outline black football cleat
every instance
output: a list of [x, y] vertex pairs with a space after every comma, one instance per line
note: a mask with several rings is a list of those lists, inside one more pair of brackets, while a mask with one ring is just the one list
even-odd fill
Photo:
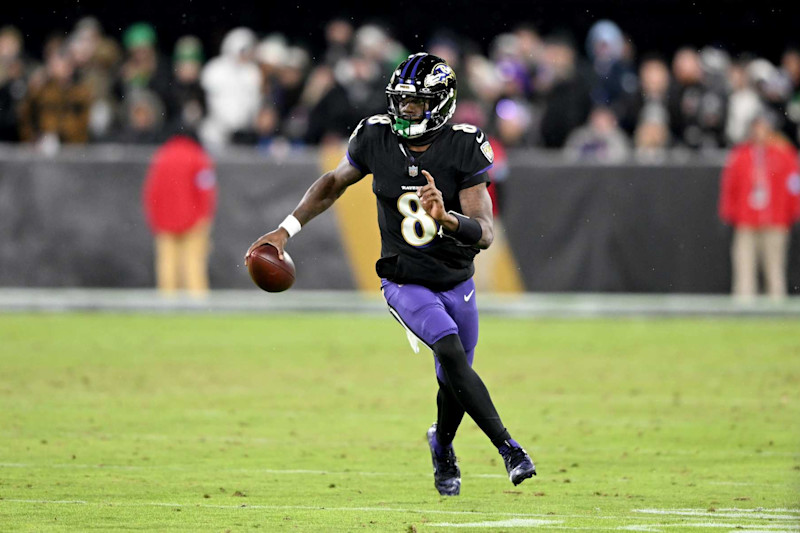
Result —
[[499, 452], [503, 458], [510, 480], [515, 486], [520, 484], [526, 479], [530, 478], [536, 474], [536, 469], [534, 464], [527, 452], [514, 441], [510, 441], [506, 441], [505, 445], [500, 447]]
[[431, 453], [434, 470], [434, 476], [435, 486], [441, 496], [457, 496], [460, 494], [461, 476], [452, 444], [447, 447], [445, 455], [441, 456], [437, 455], [434, 445], [434, 441], [436, 432], [436, 425], [435, 422], [427, 432], [427, 438]]

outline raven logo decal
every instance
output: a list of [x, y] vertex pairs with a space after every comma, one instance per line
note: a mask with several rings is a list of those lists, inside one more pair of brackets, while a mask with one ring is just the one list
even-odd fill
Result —
[[448, 81], [455, 78], [452, 68], [444, 63], [439, 63], [433, 67], [431, 73], [426, 76], [424, 80], [424, 87], [430, 87], [442, 83], [447, 85]]

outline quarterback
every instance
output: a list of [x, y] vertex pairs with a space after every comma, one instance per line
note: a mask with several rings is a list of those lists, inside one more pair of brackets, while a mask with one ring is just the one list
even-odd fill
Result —
[[364, 118], [352, 132], [346, 155], [335, 169], [316, 179], [293, 212], [273, 231], [262, 236], [251, 245], [244, 259], [257, 247], [269, 242], [282, 254], [287, 240], [316, 216], [331, 206], [350, 186], [369, 174], [373, 175], [372, 189], [376, 197], [382, 248], [376, 269], [390, 312], [405, 329], [415, 352], [421, 343], [433, 351], [438, 385], [437, 420], [426, 433], [434, 468], [434, 484], [441, 495], [459, 495], [461, 476], [452, 443], [465, 413], [470, 416], [502, 455], [510, 481], [516, 485], [536, 474], [532, 459], [504, 427], [483, 381], [471, 367], [478, 338], [478, 316], [475, 291], [473, 257], [493, 242], [492, 202], [487, 191], [488, 174], [493, 162], [493, 151], [484, 133], [471, 124], [447, 124], [456, 108], [457, 84], [454, 71], [442, 58], [420, 52], [409, 57], [396, 68], [386, 89], [388, 114]]

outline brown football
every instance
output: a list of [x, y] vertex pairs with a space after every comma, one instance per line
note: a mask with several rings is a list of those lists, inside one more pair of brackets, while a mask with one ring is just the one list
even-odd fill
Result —
[[290, 288], [295, 281], [296, 271], [293, 261], [288, 253], [284, 251], [284, 260], [279, 259], [277, 249], [269, 244], [264, 244], [254, 250], [251, 254], [248, 261], [248, 268], [251, 278], [258, 287], [267, 292], [281, 292]]

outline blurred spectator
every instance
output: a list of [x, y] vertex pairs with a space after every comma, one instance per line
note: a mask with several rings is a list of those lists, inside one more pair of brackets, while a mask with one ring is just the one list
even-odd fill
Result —
[[274, 106], [266, 101], [259, 110], [254, 121], [252, 128], [245, 130], [240, 130], [235, 133], [232, 138], [232, 142], [236, 144], [251, 145], [256, 147], [261, 151], [269, 153], [273, 147], [273, 143], [278, 140], [283, 141], [278, 135], [279, 126], [280, 122], [278, 113]]
[[120, 70], [120, 85], [117, 90], [123, 101], [131, 91], [146, 89], [155, 93], [162, 102], [167, 101], [170, 95], [170, 88], [172, 77], [169, 61], [160, 54], [156, 48], [157, 37], [154, 29], [149, 23], [139, 22], [129, 27], [123, 35], [123, 43], [128, 55]]
[[[522, 23], [490, 40], [488, 57], [481, 52], [481, 46], [450, 30], [435, 30], [425, 49], [444, 58], [460, 73], [459, 102], [477, 102], [490, 119], [486, 129], [511, 146], [563, 147], [569, 134], [587, 122], [593, 104], [611, 108], [627, 136], [638, 139], [641, 150], [661, 149], [664, 138], [671, 148], [711, 149], [740, 142], [754, 113], [763, 108], [773, 110], [780, 119], [779, 128], [794, 143], [800, 146], [800, 50], [787, 48], [778, 67], [764, 59], [741, 59], [731, 66], [728, 54], [720, 47], [680, 48], [672, 60], [673, 79], [665, 62], [654, 56], [644, 58], [635, 72], [636, 46], [613, 21], [600, 19], [585, 35], [587, 61], [577, 52], [570, 36], [560, 33], [543, 36], [530, 24]], [[386, 73], [407, 55], [403, 46], [380, 24], [353, 25], [347, 18], [332, 19], [325, 27], [325, 50], [318, 59], [277, 32], [257, 43], [253, 31], [237, 27], [224, 38], [221, 54], [205, 64], [200, 39], [189, 35], [177, 41], [171, 63], [159, 53], [155, 27], [143, 22], [130, 25], [122, 35], [125, 51], [124, 62], [117, 41], [105, 35], [97, 18], [80, 18], [71, 33], [57, 32], [48, 37], [43, 52], [45, 66], [53, 55], [67, 48], [76, 78], [90, 88], [89, 139], [120, 140], [130, 133], [128, 95], [146, 88], [162, 105], [161, 127], [165, 135], [201, 122], [200, 135], [211, 147], [222, 147], [236, 135], [236, 142], [251, 142], [277, 112], [277, 124], [271, 137], [287, 140], [294, 145], [347, 136], [360, 116], [384, 113]], [[20, 105], [25, 94], [39, 91], [50, 78], [46, 68], [25, 60], [21, 32], [9, 26], [0, 29], [0, 141], [18, 139]], [[661, 130], [665, 124], [671, 132], [665, 136]]]
[[157, 94], [146, 89], [138, 89], [129, 93], [124, 105], [125, 114], [122, 127], [115, 137], [115, 141], [119, 143], [136, 144], [158, 144], [164, 141], [164, 106]]
[[312, 144], [319, 144], [324, 138], [331, 137], [346, 139], [361, 116], [352, 107], [346, 89], [336, 78], [333, 68], [323, 65], [314, 70], [309, 77], [301, 100], [303, 108], [308, 110], [308, 124], [305, 136], [305, 142]]
[[759, 265], [763, 270], [768, 294], [775, 299], [785, 297], [787, 290], [786, 276], [789, 229], [800, 217], [800, 182], [796, 150], [776, 133], [772, 114], [761, 113], [752, 121], [749, 140], [733, 149], [723, 170], [719, 208], [721, 220], [735, 228], [731, 251], [734, 295], [741, 297], [753, 297], [758, 291], [758, 275]]
[[102, 29], [97, 19], [88, 16], [78, 21], [72, 33], [67, 40], [67, 45], [76, 70], [77, 77], [87, 84], [92, 94], [92, 103], [90, 111], [90, 131], [92, 139], [102, 139], [108, 135], [113, 125], [116, 112], [116, 101], [113, 94], [115, 80], [114, 76], [121, 54], [119, 47], [113, 40], [103, 35]]
[[790, 139], [796, 146], [800, 146], [800, 49], [794, 48], [788, 48], [782, 56], [781, 65], [781, 69], [788, 83], [789, 89], [789, 93], [787, 97], [786, 116], [786, 125], [784, 131]]
[[523, 58], [519, 38], [516, 34], [504, 33], [496, 37], [492, 44], [491, 58], [494, 63], [494, 70], [499, 82], [499, 98], [526, 98], [532, 93], [530, 76], [529, 76], [527, 64]]
[[[445, 60], [455, 72], [462, 72], [462, 51], [457, 34], [447, 30], [438, 30], [431, 38], [425, 49], [429, 53]], [[459, 102], [476, 99], [475, 93], [469, 83], [460, 83], [458, 96]]]
[[396, 65], [406, 57], [404, 49], [387, 35], [385, 31], [375, 25], [365, 25], [358, 29], [354, 37], [355, 53], [349, 60], [338, 63], [334, 71], [338, 82], [343, 85], [348, 94], [348, 100], [357, 114], [362, 116], [386, 112], [386, 103], [384, 90], [388, 79], [387, 73], [392, 72]]
[[668, 151], [670, 147], [670, 134], [669, 129], [664, 121], [652, 116], [649, 117], [645, 116], [639, 123], [634, 133], [635, 153], [635, 157], [637, 161], [644, 163], [652, 164], [664, 162], [667, 158]]
[[19, 109], [27, 90], [27, 69], [22, 47], [23, 43], [21, 31], [12, 26], [6, 26], [0, 29], [0, 142], [14, 142], [19, 140]]
[[328, 22], [325, 27], [325, 31], [326, 49], [324, 55], [323, 64], [330, 66], [334, 66], [337, 62], [348, 57], [351, 53], [354, 30], [353, 26], [347, 19], [337, 18]]
[[176, 41], [173, 57], [173, 67], [174, 79], [169, 100], [167, 106], [172, 110], [168, 115], [172, 117], [170, 131], [178, 131], [183, 128], [197, 129], [205, 115], [206, 103], [205, 92], [200, 84], [200, 73], [202, 68], [203, 58], [202, 44], [198, 38], [193, 36], [185, 36]]
[[255, 137], [255, 144], [258, 149], [263, 151], [272, 148], [274, 142], [276, 141], [279, 124], [279, 116], [275, 108], [267, 104], [261, 107], [256, 118], [254, 127]]
[[731, 59], [728, 53], [722, 48], [710, 46], [705, 46], [700, 50], [699, 54], [701, 65], [703, 70], [704, 84], [709, 88], [718, 93], [725, 94], [728, 88], [728, 81], [727, 77], [731, 63]]
[[155, 236], [155, 267], [158, 290], [168, 294], [184, 288], [193, 296], [201, 296], [209, 292], [208, 261], [210, 246], [210, 233], [216, 206], [216, 180], [213, 162], [193, 135], [179, 135], [171, 138], [154, 153], [144, 185], [143, 196], [143, 205], [148, 223]]
[[495, 105], [495, 128], [501, 144], [507, 147], [522, 147], [534, 145], [533, 138], [532, 125], [533, 121], [532, 114], [530, 107], [525, 101], [517, 99], [502, 99]]
[[260, 105], [261, 97], [262, 74], [253, 59], [254, 48], [256, 43], [255, 34], [247, 28], [240, 27], [230, 31], [223, 40], [221, 47], [221, 54], [207, 63], [201, 74], [201, 85], [206, 92], [208, 114], [201, 129], [201, 137], [207, 145], [219, 148], [229, 143], [234, 132], [251, 129]]
[[287, 59], [289, 45], [284, 35], [277, 33], [273, 33], [264, 38], [255, 46], [254, 53], [254, 58], [261, 71], [262, 77], [262, 97], [274, 105], [276, 101], [276, 93], [280, 90], [277, 86], [279, 73]]
[[543, 59], [544, 49], [544, 44], [540, 35], [533, 25], [521, 24], [515, 28], [514, 33], [517, 39], [517, 45], [520, 58], [525, 66], [529, 76], [533, 77], [540, 65]]
[[20, 131], [22, 140], [30, 142], [39, 142], [41, 147], [47, 151], [61, 143], [84, 143], [88, 141], [89, 135], [88, 125], [91, 102], [91, 91], [87, 85], [75, 79], [74, 67], [66, 48], [62, 47], [50, 53], [46, 65], [41, 84], [31, 88], [21, 105]]
[[624, 130], [630, 133], [637, 129], [638, 125], [645, 121], [659, 121], [665, 124], [669, 124], [668, 96], [670, 81], [669, 69], [664, 61], [656, 56], [650, 56], [643, 59], [639, 69], [639, 78], [640, 88], [635, 94], [627, 96], [625, 102], [620, 102], [621, 106], [620, 125]]
[[739, 144], [747, 139], [749, 127], [753, 120], [764, 108], [760, 98], [749, 78], [747, 71], [748, 62], [744, 60], [735, 62], [730, 66], [728, 77], [731, 91], [728, 102], [727, 122], [725, 128], [726, 138], [729, 144]]
[[445, 60], [455, 71], [459, 71], [461, 60], [461, 52], [458, 43], [457, 36], [451, 32], [446, 30], [439, 30], [433, 36], [425, 49], [429, 53]]
[[292, 112], [300, 101], [303, 91], [310, 60], [308, 53], [302, 48], [295, 46], [289, 46], [286, 50], [284, 61], [279, 67], [273, 88], [272, 99], [272, 104], [277, 112], [283, 127], [284, 134], [291, 137], [302, 137], [306, 124], [300, 120], [294, 122], [295, 117]]
[[495, 64], [484, 56], [476, 53], [470, 53], [465, 56], [463, 63], [465, 67], [464, 72], [461, 79], [465, 79], [473, 94], [479, 101], [491, 107], [500, 97], [502, 87], [499, 76], [497, 76]]
[[590, 86], [584, 69], [579, 65], [574, 47], [567, 37], [557, 36], [546, 39], [543, 63], [537, 77], [537, 88], [544, 93], [544, 112], [541, 123], [541, 135], [545, 148], [561, 148], [572, 130], [580, 126], [587, 120], [591, 107]]
[[783, 130], [786, 125], [787, 106], [791, 98], [791, 83], [781, 70], [769, 61], [762, 58], [752, 60], [748, 67], [748, 73], [761, 101], [765, 108], [773, 112], [773, 116], [778, 120], [776, 126], [777, 130]]
[[21, 32], [15, 26], [5, 26], [0, 29], [0, 81], [5, 80], [8, 76], [8, 66], [15, 60], [22, 58], [23, 54], [23, 40]]
[[63, 35], [59, 32], [48, 36], [43, 44], [42, 49], [43, 64], [34, 64], [32, 67], [28, 76], [28, 93], [42, 88], [48, 79], [48, 74], [47, 65], [51, 56], [57, 53], [64, 53], [65, 47], [65, 40]]
[[618, 163], [626, 160], [630, 151], [629, 140], [625, 134], [618, 125], [616, 117], [611, 109], [607, 107], [596, 107], [591, 113], [587, 124], [574, 130], [569, 136], [566, 142], [565, 153], [570, 160], [606, 163]]
[[[369, 62], [377, 63], [377, 69], [382, 73], [390, 73], [396, 65], [406, 58], [408, 54], [404, 46], [395, 40], [382, 28], [374, 24], [365, 24], [357, 29], [354, 35], [354, 56], [366, 59]], [[381, 87], [381, 93], [388, 79], [388, 75], [384, 79], [381, 73], [379, 83]]]
[[706, 79], [701, 61], [700, 55], [696, 50], [689, 48], [682, 48], [673, 57], [673, 83], [669, 94], [670, 125], [675, 141], [693, 149], [704, 148], [716, 148], [724, 145], [724, 133], [726, 104], [726, 97], [722, 88], [712, 86], [711, 79]]
[[623, 35], [619, 27], [613, 22], [609, 20], [600, 20], [592, 26], [587, 36], [586, 47], [588, 56], [592, 64], [595, 75], [592, 92], [592, 99], [595, 105], [601, 105], [611, 108], [618, 116], [622, 116], [624, 104], [637, 90], [637, 78], [631, 65], [625, 59], [625, 45]]
[[332, 71], [316, 71], [314, 82], [330, 87], [309, 114], [309, 124], [306, 139], [310, 142], [318, 142], [324, 138], [331, 136], [346, 138], [355, 126], [360, 118], [366, 115], [382, 114], [386, 112], [386, 101], [384, 91], [385, 79], [375, 58], [357, 56], [340, 61]]

